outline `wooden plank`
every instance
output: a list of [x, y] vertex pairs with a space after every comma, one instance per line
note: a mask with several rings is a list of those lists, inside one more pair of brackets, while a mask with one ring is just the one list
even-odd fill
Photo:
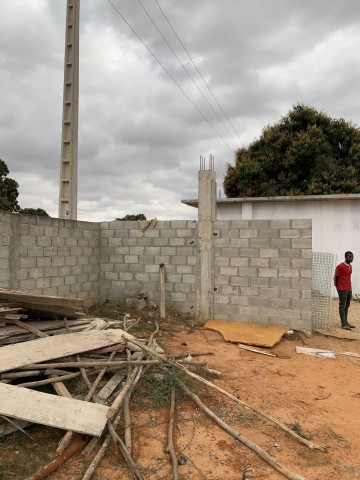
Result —
[[28, 421], [58, 428], [96, 436], [100, 436], [106, 424], [106, 418], [109, 408], [105, 406], [44, 393], [19, 387], [20, 386], [7, 385], [0, 383], [0, 414], [22, 420]]
[[271, 353], [267, 352], [251, 347], [241, 344], [236, 345], [241, 349], [256, 353], [272, 357], [276, 357], [277, 356]]
[[5, 346], [1, 348], [0, 363], [0, 372], [16, 369], [23, 366], [63, 357], [116, 344], [123, 341], [122, 335], [126, 332], [120, 329], [94, 330], [86, 332], [69, 333], [61, 335], [39, 339], [17, 344]]
[[34, 304], [43, 306], [47, 305], [77, 309], [81, 309], [84, 305], [84, 301], [83, 299], [52, 296], [39, 295], [27, 293], [20, 290], [4, 289], [0, 287], [0, 299], [18, 303], [18, 302], [25, 303], [30, 305]]

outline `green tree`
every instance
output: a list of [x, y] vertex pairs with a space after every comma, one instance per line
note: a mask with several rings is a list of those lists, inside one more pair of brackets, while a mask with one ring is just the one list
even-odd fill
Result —
[[247, 197], [355, 193], [360, 193], [360, 128], [345, 119], [334, 119], [312, 107], [298, 104], [276, 124], [265, 127], [260, 138], [254, 141], [246, 148], [240, 148], [236, 153], [234, 166], [228, 164], [224, 182], [224, 190], [227, 197]]
[[33, 208], [21, 208], [20, 211], [20, 213], [30, 215], [44, 216], [49, 217], [49, 214], [44, 210], [40, 208], [35, 209]]
[[128, 214], [122, 218], [118, 218], [115, 220], [128, 221], [133, 221], [142, 220], [146, 220], [146, 216], [143, 214]]
[[19, 194], [18, 190], [19, 186], [16, 181], [8, 177], [9, 171], [7, 165], [4, 161], [0, 159], [0, 209], [5, 210], [12, 212], [18, 212], [20, 209], [17, 199]]

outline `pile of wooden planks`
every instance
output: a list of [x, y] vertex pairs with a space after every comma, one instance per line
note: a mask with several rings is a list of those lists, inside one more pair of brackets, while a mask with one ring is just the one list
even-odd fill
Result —
[[[30, 340], [47, 335], [55, 335], [64, 333], [69, 329], [72, 331], [80, 331], [88, 327], [92, 320], [87, 318], [83, 310], [83, 300], [29, 294], [18, 290], [0, 289], [0, 345], [6, 345]], [[67, 327], [65, 327], [64, 318], [67, 320]], [[43, 336], [41, 332], [47, 332]]]

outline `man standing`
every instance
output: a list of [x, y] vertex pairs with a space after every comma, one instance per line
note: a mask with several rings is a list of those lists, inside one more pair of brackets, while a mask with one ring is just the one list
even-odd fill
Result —
[[345, 254], [345, 261], [337, 265], [335, 272], [334, 280], [334, 284], [337, 290], [339, 298], [339, 312], [341, 323], [341, 328], [348, 330], [350, 330], [355, 327], [349, 324], [347, 320], [350, 303], [352, 296], [352, 286], [351, 282], [352, 268], [351, 264], [353, 261], [353, 253], [348, 250]]

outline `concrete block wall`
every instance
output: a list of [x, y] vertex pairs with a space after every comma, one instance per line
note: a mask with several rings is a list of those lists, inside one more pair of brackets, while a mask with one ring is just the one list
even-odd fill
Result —
[[[11, 214], [2, 211], [1, 231], [4, 231], [4, 240], [7, 234], [8, 224], [10, 224], [10, 245], [8, 249], [9, 257], [9, 273], [7, 281], [3, 281], [1, 286], [11, 288], [17, 288], [37, 294], [54, 295], [82, 298], [89, 302], [99, 299], [100, 245], [100, 227], [99, 223], [72, 221], [29, 215]], [[5, 270], [1, 269], [0, 275]]]
[[12, 226], [11, 219], [12, 215], [7, 212], [0, 211], [0, 288], [10, 288], [10, 251], [12, 232]]
[[302, 330], [311, 330], [312, 326], [311, 320], [312, 246], [312, 235], [311, 220], [224, 220], [214, 222], [213, 234], [214, 238], [215, 269], [214, 290], [214, 318], [219, 319], [252, 323], [287, 325], [292, 328]]
[[149, 298], [155, 301], [159, 301], [160, 295], [160, 283], [159, 268], [161, 263], [165, 264], [166, 286], [166, 303], [180, 311], [195, 312], [195, 289], [197, 258], [197, 221], [178, 220], [176, 221], [160, 221], [155, 225], [150, 225], [145, 231], [141, 231], [138, 222], [124, 221], [103, 222], [100, 227], [101, 241], [101, 299], [108, 298], [112, 299], [130, 297], [141, 291], [149, 292]]

